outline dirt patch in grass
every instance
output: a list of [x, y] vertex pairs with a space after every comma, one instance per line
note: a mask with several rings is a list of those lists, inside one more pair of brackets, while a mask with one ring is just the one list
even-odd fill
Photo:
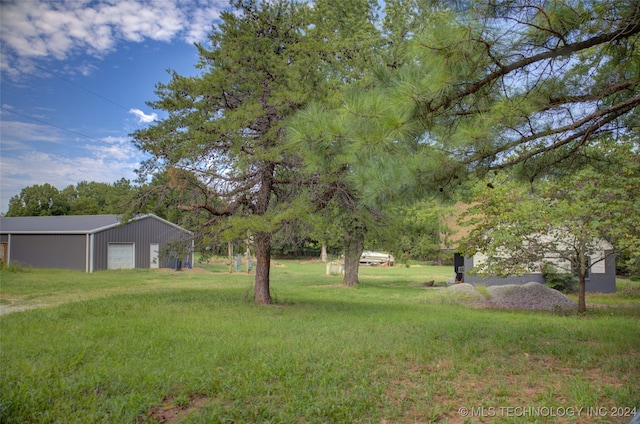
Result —
[[4, 304], [0, 306], [0, 315], [10, 314], [14, 312], [19, 312], [42, 307], [48, 306], [47, 304], [43, 304], [21, 305], [16, 305]]
[[166, 398], [161, 405], [150, 408], [145, 415], [139, 422], [142, 424], [158, 423], [163, 424], [171, 424], [179, 422], [189, 415], [205, 407], [209, 402], [208, 398], [194, 396], [190, 398], [188, 403], [184, 404], [178, 401], [174, 398]]

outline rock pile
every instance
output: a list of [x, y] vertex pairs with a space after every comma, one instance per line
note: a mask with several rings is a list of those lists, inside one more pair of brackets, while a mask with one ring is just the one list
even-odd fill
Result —
[[467, 283], [453, 285], [445, 290], [447, 296], [461, 301], [465, 303], [471, 302], [475, 305], [501, 309], [546, 310], [571, 311], [577, 309], [577, 304], [562, 293], [537, 282], [530, 282], [523, 285], [512, 284], [497, 286], [490, 286], [481, 291], [472, 285]]
[[564, 311], [577, 309], [577, 304], [562, 293], [539, 283], [534, 282], [530, 282], [523, 285], [516, 285], [512, 284], [500, 286], [490, 286], [486, 288], [491, 297], [487, 301], [492, 307], [510, 309], [539, 310], [559, 310]]

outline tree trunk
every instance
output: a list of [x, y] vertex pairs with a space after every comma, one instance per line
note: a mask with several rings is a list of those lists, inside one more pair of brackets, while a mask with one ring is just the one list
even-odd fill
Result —
[[321, 248], [321, 255], [320, 260], [325, 263], [328, 261], [326, 245], [325, 243], [322, 243]]
[[[271, 303], [270, 290], [270, 271], [271, 241], [272, 233], [264, 231], [259, 231], [255, 233], [254, 238], [256, 253], [256, 272], [254, 288], [254, 303], [266, 305]], [[273, 185], [273, 177], [275, 170], [275, 166], [272, 162], [263, 167], [260, 188], [257, 194], [254, 214], [262, 216], [266, 213], [269, 207], [269, 201], [271, 197]]]
[[256, 254], [256, 271], [254, 289], [254, 301], [258, 304], [271, 304], [270, 289], [270, 249], [271, 233], [259, 232], [254, 235]]
[[233, 273], [233, 248], [232, 243], [230, 240], [228, 243], [228, 248], [229, 268], [229, 273]]
[[578, 258], [578, 282], [579, 286], [578, 297], [578, 312], [582, 313], [586, 311], [586, 279], [587, 273], [589, 269], [588, 264], [588, 257], [583, 253], [587, 250], [582, 244], [579, 249]]
[[581, 272], [579, 276], [579, 281], [578, 304], [578, 312], [582, 313], [586, 311], [586, 277], [585, 273]]
[[344, 277], [343, 282], [345, 286], [352, 287], [356, 286], [359, 282], [358, 272], [359, 262], [363, 251], [364, 237], [364, 232], [362, 228], [356, 227], [346, 231], [344, 244], [345, 248], [345, 256]]

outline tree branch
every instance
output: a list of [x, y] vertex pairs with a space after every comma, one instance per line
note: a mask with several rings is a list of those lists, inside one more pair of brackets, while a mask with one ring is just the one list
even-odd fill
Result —
[[575, 130], [592, 121], [593, 123], [581, 131], [577, 132], [566, 138], [549, 146], [544, 146], [521, 155], [514, 159], [488, 168], [491, 170], [498, 170], [506, 168], [530, 159], [545, 152], [557, 149], [578, 139], [581, 139], [580, 144], [584, 144], [587, 138], [596, 131], [614, 120], [620, 116], [640, 105], [640, 96], [637, 96], [615, 105], [607, 109], [597, 111], [572, 124], [544, 132], [528, 136], [507, 144], [495, 150], [489, 154], [477, 158], [473, 158], [464, 162], [466, 165], [488, 159], [506, 151], [510, 150], [522, 144], [538, 139]]
[[428, 113], [449, 107], [453, 101], [473, 94], [494, 81], [507, 75], [512, 72], [526, 67], [537, 62], [567, 56], [580, 51], [599, 45], [610, 42], [627, 38], [640, 33], [640, 19], [636, 19], [632, 23], [616, 31], [596, 36], [580, 42], [565, 45], [556, 49], [534, 55], [530, 57], [526, 57], [507, 65], [500, 65], [497, 70], [490, 73], [484, 78], [474, 83], [469, 85], [464, 89], [445, 99], [434, 107], [425, 104]]

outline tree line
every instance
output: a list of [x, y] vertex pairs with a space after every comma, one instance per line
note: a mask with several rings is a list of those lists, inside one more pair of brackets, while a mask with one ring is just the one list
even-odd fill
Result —
[[[10, 199], [6, 217], [112, 214], [121, 215], [125, 218], [138, 213], [151, 213], [175, 223], [179, 223], [196, 232], [203, 233], [197, 222], [188, 220], [194, 216], [180, 208], [182, 191], [178, 188], [168, 189], [166, 185], [167, 176], [163, 173], [155, 176], [152, 182], [140, 185], [123, 178], [113, 183], [88, 182], [84, 181], [68, 186], [61, 190], [48, 183], [27, 186]], [[381, 237], [376, 240], [371, 239], [371, 244], [386, 245], [399, 254], [399, 259], [405, 263], [411, 260], [428, 261], [443, 261], [443, 256], [440, 251], [442, 237], [447, 232], [442, 218], [448, 209], [442, 206], [435, 208], [430, 203], [413, 206], [402, 212], [393, 223], [393, 234], [403, 233], [401, 237], [394, 240], [393, 247]], [[273, 250], [279, 257], [301, 257], [320, 256], [321, 244], [314, 236], [311, 226], [299, 221], [274, 235]], [[198, 237], [197, 249], [202, 256], [215, 254], [226, 255], [227, 243], [204, 234]], [[325, 238], [325, 246], [334, 258], [342, 256], [342, 247], [337, 236]], [[232, 240], [237, 246], [236, 252], [242, 247], [246, 240]]]
[[74, 185], [69, 185], [61, 190], [48, 183], [31, 185], [22, 189], [20, 193], [10, 198], [7, 212], [5, 216], [11, 217], [28, 216], [90, 215], [101, 214], [122, 214], [126, 211], [128, 203], [133, 196], [135, 188], [129, 180], [123, 178], [113, 183], [106, 183], [82, 181]]

